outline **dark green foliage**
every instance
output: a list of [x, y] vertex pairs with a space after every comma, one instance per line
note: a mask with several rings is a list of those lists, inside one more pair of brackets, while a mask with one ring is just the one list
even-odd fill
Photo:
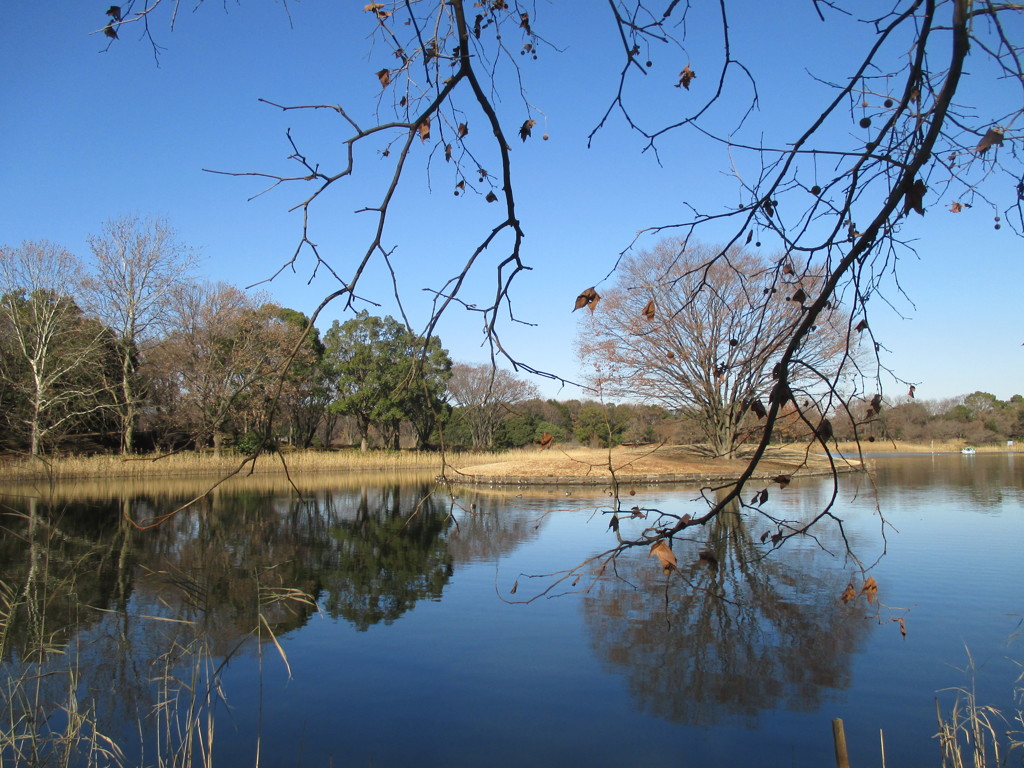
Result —
[[359, 429], [362, 449], [367, 449], [371, 428], [376, 429], [387, 448], [398, 448], [399, 430], [403, 421], [411, 422], [421, 447], [429, 437], [438, 419], [447, 413], [444, 402], [445, 384], [450, 375], [452, 362], [436, 336], [426, 341], [389, 316], [380, 319], [364, 311], [344, 323], [334, 322], [325, 336], [325, 361], [337, 395], [329, 407], [335, 413], [353, 417]]
[[577, 416], [574, 434], [575, 439], [580, 443], [602, 447], [620, 444], [623, 440], [623, 434], [626, 428], [628, 415], [621, 406], [588, 403], [581, 408]]
[[494, 445], [498, 448], [513, 448], [523, 446], [538, 441], [537, 429], [538, 423], [535, 417], [529, 414], [511, 414], [502, 421], [495, 430], [494, 439]]

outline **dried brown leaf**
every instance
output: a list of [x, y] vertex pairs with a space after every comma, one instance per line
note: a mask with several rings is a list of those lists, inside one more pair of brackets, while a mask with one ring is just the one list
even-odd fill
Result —
[[841, 600], [845, 603], [848, 603], [852, 600], [856, 598], [857, 593], [851, 580], [846, 587], [841, 596]]
[[856, 325], [855, 329], [857, 332], [861, 332], [865, 330], [869, 327], [867, 319], [863, 319]]
[[510, 594], [516, 594], [518, 587], [518, 580], [516, 580], [510, 590]]
[[879, 394], [875, 394], [872, 398], [870, 402], [870, 406], [872, 410], [876, 413], [880, 413], [882, 401], [882, 396]]
[[425, 142], [430, 136], [430, 117], [425, 117], [417, 126], [417, 131], [422, 142]]
[[525, 142], [527, 138], [531, 136], [532, 129], [536, 124], [536, 120], [529, 119], [524, 122], [519, 131], [520, 139]]
[[649, 321], [653, 321], [655, 319], [656, 311], [656, 307], [654, 299], [652, 299], [647, 302], [642, 312], [643, 316]]
[[383, 68], [376, 73], [382, 87], [386, 87], [390, 84], [391, 80], [391, 74], [389, 69]]
[[907, 189], [905, 193], [904, 206], [904, 214], [908, 214], [912, 209], [921, 215], [924, 215], [925, 211], [923, 204], [924, 197], [927, 191], [927, 187], [921, 179], [916, 179]]
[[674, 553], [662, 539], [654, 543], [651, 547], [649, 557], [657, 557], [663, 569], [667, 571], [677, 567], [677, 560]]
[[458, 125], [457, 134], [459, 138], [465, 137], [469, 132], [467, 123], [461, 123]]
[[993, 127], [988, 130], [976, 146], [975, 151], [980, 154], [984, 154], [988, 149], [994, 145], [1002, 145], [1004, 136], [1004, 130], [999, 127]]
[[675, 87], [682, 87], [689, 90], [691, 82], [696, 78], [696, 73], [691, 68], [689, 64], [686, 64], [680, 73], [679, 77], [679, 81]]
[[873, 602], [877, 599], [878, 587], [877, 583], [873, 577], [869, 577], [864, 583], [860, 592], [866, 596], [870, 605], [875, 603]]
[[574, 311], [584, 307], [589, 307], [593, 311], [600, 299], [599, 295], [596, 291], [594, 287], [590, 287], [581, 292], [578, 296], [575, 302]]

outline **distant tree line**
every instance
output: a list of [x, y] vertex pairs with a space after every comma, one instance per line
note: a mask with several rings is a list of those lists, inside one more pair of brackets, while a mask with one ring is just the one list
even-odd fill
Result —
[[[86, 263], [53, 243], [29, 242], [0, 250], [0, 448], [37, 454], [58, 450], [121, 451], [235, 448], [246, 453], [286, 444], [299, 448], [347, 446], [420, 449], [434, 446], [486, 450], [564, 443], [592, 445], [706, 442], [718, 456], [732, 453], [741, 440], [756, 439], [762, 426], [758, 397], [769, 398], [772, 344], [755, 356], [737, 351], [761, 348], [745, 341], [746, 326], [719, 324], [714, 306], [672, 308], [673, 293], [663, 288], [630, 298], [612, 291], [601, 312], [584, 322], [581, 356], [597, 361], [596, 390], [642, 402], [542, 399], [533, 383], [491, 365], [454, 364], [438, 337], [425, 340], [394, 319], [362, 312], [320, 334], [304, 314], [227, 284], [198, 281], [192, 274], [196, 259], [164, 220], [127, 217], [107, 223], [99, 235], [88, 238], [93, 258]], [[805, 441], [815, 436], [840, 439], [955, 440], [979, 444], [1024, 438], [1024, 398], [1015, 394], [1008, 402], [984, 391], [945, 401], [919, 401], [912, 397], [847, 399], [846, 407], [830, 409], [807, 388], [790, 390], [774, 438], [781, 441]], [[781, 302], [780, 327], [800, 315], [800, 301]], [[824, 334], [820, 367], [839, 350], [830, 331]], [[627, 265], [638, 280], [653, 268], [638, 261]], [[662, 271], [669, 250], [649, 258]], [[764, 264], [750, 263], [746, 270], [756, 276]]]
[[0, 248], [0, 448], [38, 454], [59, 450], [165, 450], [233, 447], [247, 452], [284, 443], [304, 448], [341, 442], [398, 447], [404, 435], [413, 446], [424, 447], [437, 437], [436, 426], [450, 415], [446, 385], [453, 364], [436, 337], [426, 343], [391, 317], [379, 318], [364, 312], [343, 323], [335, 322], [322, 338], [303, 313], [270, 302], [267, 296], [193, 278], [195, 254], [180, 243], [165, 220], [128, 217], [107, 223], [100, 235], [89, 238], [93, 258], [86, 262], [51, 242], [30, 242]]

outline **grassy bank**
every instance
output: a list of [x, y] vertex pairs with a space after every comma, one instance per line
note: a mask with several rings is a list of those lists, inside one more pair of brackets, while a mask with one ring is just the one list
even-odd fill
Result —
[[[554, 455], [570, 456], [581, 455], [584, 464], [607, 464], [607, 451], [566, 446], [546, 453], [534, 447], [507, 451], [475, 453], [461, 452], [446, 453], [406, 451], [296, 451], [260, 456], [254, 465], [247, 462], [242, 470], [247, 474], [252, 470], [256, 474], [283, 474], [285, 470], [293, 474], [353, 472], [440, 472], [444, 462], [456, 469], [489, 464], [548, 463]], [[236, 471], [247, 458], [230, 452], [215, 457], [212, 453], [183, 452], [178, 454], [124, 457], [111, 455], [82, 457], [75, 456], [35, 458], [19, 455], [0, 456], [0, 479], [147, 478], [222, 475]], [[906, 442], [877, 440], [860, 444], [864, 453], [959, 453], [965, 443], [961, 441]], [[657, 452], [683, 452], [695, 463], [717, 463], [702, 446], [665, 446]], [[1023, 441], [1009, 448], [1004, 444], [975, 446], [978, 452], [1024, 452]], [[795, 450], [794, 456], [803, 452], [804, 446], [773, 446], [771, 454], [777, 458]], [[837, 448], [846, 455], [857, 455], [857, 445], [852, 442], [840, 442]], [[646, 454], [653, 446], [635, 448], [637, 454]], [[737, 458], [745, 459], [749, 451], [741, 450]], [[629, 453], [629, 449], [623, 447], [615, 450]], [[699, 466], [686, 471], [702, 471]]]
[[290, 474], [387, 471], [398, 472], [429, 471], [440, 473], [444, 461], [455, 467], [483, 461], [496, 461], [536, 454], [537, 448], [497, 453], [450, 453], [443, 456], [439, 452], [389, 451], [298, 451], [260, 456], [254, 463], [241, 455], [228, 453], [218, 456], [208, 453], [184, 452], [172, 455], [132, 456], [46, 457], [8, 456], [0, 459], [0, 479], [49, 479], [58, 480], [88, 478], [150, 478], [188, 476], [223, 475], [235, 471], [245, 462], [243, 473], [268, 474]]

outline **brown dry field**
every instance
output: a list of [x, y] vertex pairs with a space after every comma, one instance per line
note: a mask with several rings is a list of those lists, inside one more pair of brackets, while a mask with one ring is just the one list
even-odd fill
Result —
[[[649, 482], [725, 479], [735, 478], [744, 470], [752, 450], [741, 450], [736, 459], [716, 459], [699, 446], [665, 446], [617, 447], [611, 450], [605, 449], [573, 448], [561, 449], [557, 447], [546, 451], [519, 451], [508, 459], [474, 464], [470, 457], [456, 465], [457, 472], [448, 472], [455, 480], [472, 483], [515, 483], [530, 484], [553, 483], [601, 483], [610, 480], [613, 468], [618, 480], [643, 479]], [[782, 474], [808, 475], [830, 472], [827, 458], [795, 448], [770, 448], [754, 477], [772, 477]]]

